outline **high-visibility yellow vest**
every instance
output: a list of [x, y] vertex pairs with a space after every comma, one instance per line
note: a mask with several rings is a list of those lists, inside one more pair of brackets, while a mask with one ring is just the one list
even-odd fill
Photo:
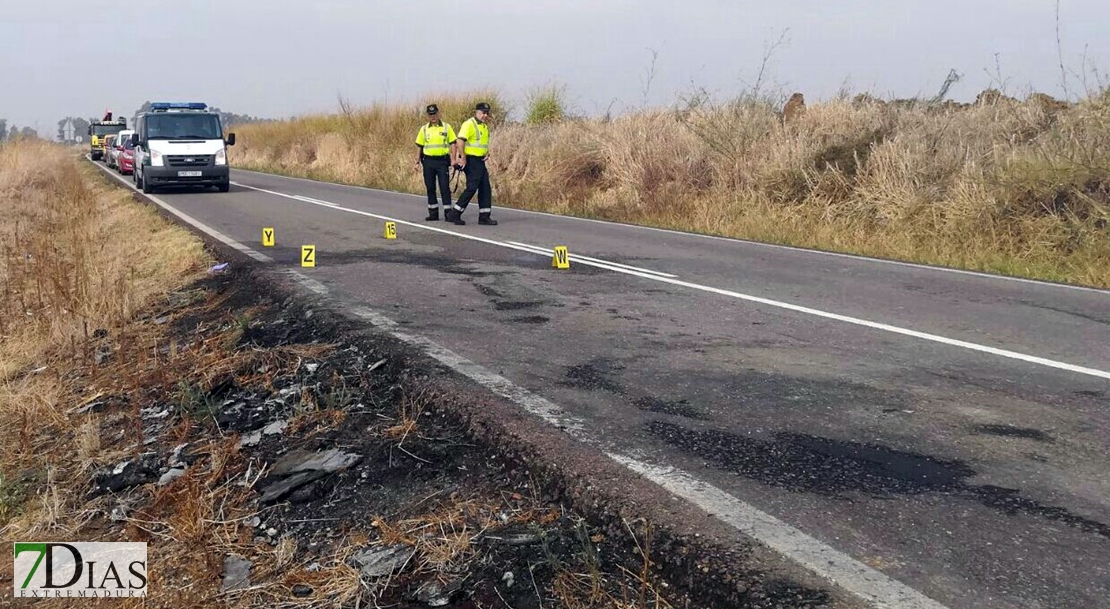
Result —
[[489, 142], [489, 129], [487, 124], [478, 122], [476, 118], [470, 118], [461, 126], [458, 136], [466, 140], [464, 150], [464, 154], [470, 156], [483, 157], [488, 154]]
[[424, 156], [433, 157], [447, 156], [450, 151], [450, 144], [455, 141], [457, 137], [451, 126], [445, 122], [441, 122], [438, 126], [428, 123], [422, 127], [417, 136], [416, 140], [416, 144], [423, 147]]

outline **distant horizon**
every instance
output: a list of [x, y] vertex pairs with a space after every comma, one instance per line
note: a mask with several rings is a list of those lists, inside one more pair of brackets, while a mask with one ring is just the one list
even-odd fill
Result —
[[[356, 100], [346, 100], [356, 109], [366, 109], [384, 104], [390, 107], [411, 106], [414, 112], [419, 111], [424, 105], [445, 97], [468, 96], [467, 91], [447, 92], [440, 91], [437, 95], [423, 95], [411, 100], [396, 100], [388, 102], [381, 99], [359, 104]], [[277, 117], [258, 116], [248, 111], [232, 110], [208, 104], [213, 108], [226, 112], [249, 116], [260, 121], [284, 121], [311, 116], [332, 115], [341, 113], [338, 99], [334, 108]], [[1058, 97], [1047, 92], [1028, 89], [1024, 91], [1005, 90], [990, 86], [963, 99], [955, 99], [950, 94], [942, 100], [966, 104], [974, 103], [978, 95], [988, 89], [998, 89], [1003, 95], [1023, 101], [1032, 94], [1042, 93], [1064, 102], [1064, 97]], [[817, 99], [812, 98], [802, 90], [792, 89], [781, 89], [773, 92], [764, 90], [761, 94], [772, 98], [781, 97], [783, 103], [794, 92], [803, 93], [807, 105], [831, 102], [842, 97], [840, 93]], [[890, 95], [883, 95], [870, 91], [847, 90], [848, 100], [864, 93], [885, 102], [913, 100], [927, 102], [936, 96], [923, 93], [918, 96], [901, 97]], [[614, 107], [613, 116], [629, 115], [638, 112], [672, 108], [683, 99], [679, 94], [674, 102], [635, 107], [622, 107], [619, 112]], [[522, 98], [509, 107], [514, 120], [520, 120], [528, 100]], [[604, 115], [604, 110], [597, 113], [584, 113], [572, 105], [569, 109], [573, 117], [594, 118]], [[132, 122], [137, 109], [123, 114], [113, 111], [113, 116], [117, 119], [122, 116]], [[57, 120], [49, 134], [39, 134], [46, 139], [52, 139], [56, 136]], [[59, 117], [59, 121], [69, 118], [89, 120], [98, 119], [102, 116]], [[728, 102], [747, 93], [739, 92], [730, 98], [713, 99], [717, 102]], [[1073, 94], [1072, 102], [1088, 98], [1088, 93]], [[21, 129], [25, 126], [11, 123], [7, 127], [17, 126]], [[159, 99], [149, 101], [184, 101]]]
[[[13, 126], [35, 128], [42, 137], [54, 138], [57, 122], [67, 116], [94, 118], [107, 109], [129, 117], [145, 100], [199, 100], [226, 111], [273, 120], [336, 112], [340, 95], [358, 106], [405, 103], [418, 107], [437, 92], [488, 89], [503, 91], [512, 106], [522, 106], [528, 92], [547, 83], [565, 85], [570, 108], [584, 116], [670, 106], [699, 85], [721, 100], [751, 88], [768, 53], [763, 81], [767, 89], [802, 92], [810, 103], [830, 100], [845, 84], [852, 94], [867, 93], [883, 99], [933, 98], [952, 68], [964, 75], [951, 89], [947, 99], [967, 103], [992, 86], [1020, 98], [1033, 89], [1063, 100], [1061, 62], [1073, 93], [1082, 92], [1081, 74], [1097, 81], [1092, 69], [1110, 65], [1110, 41], [1099, 26], [1110, 22], [1110, 3], [1093, 0], [1060, 0], [1058, 39], [1056, 0], [981, 0], [970, 5], [960, 0], [847, 0], [834, 6], [787, 0], [774, 5], [740, 0], [697, 0], [680, 4], [663, 0], [535, 0], [526, 5], [510, 0], [485, 0], [479, 12], [460, 0], [430, 0], [422, 5], [321, 0], [308, 5], [294, 0], [239, 0], [124, 13], [95, 13], [79, 0], [43, 0], [9, 6], [0, 25], [0, 71], [11, 84], [0, 102], [0, 117]], [[101, 34], [113, 25], [131, 29], [130, 44], [116, 52]], [[137, 44], [156, 53], [160, 60], [147, 64], [132, 50]], [[432, 17], [444, 25], [430, 32], [425, 25]]]

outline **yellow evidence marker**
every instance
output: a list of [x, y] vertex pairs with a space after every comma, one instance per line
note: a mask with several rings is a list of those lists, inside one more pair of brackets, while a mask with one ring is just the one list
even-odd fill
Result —
[[552, 267], [559, 269], [568, 269], [570, 268], [568, 251], [566, 246], [556, 246], [554, 250], [554, 256], [552, 260]]
[[384, 226], [384, 237], [387, 239], [396, 239], [397, 234], [396, 229], [396, 222], [386, 222]]
[[303, 245], [301, 252], [301, 267], [315, 267], [316, 257], [316, 245]]
[[275, 244], [275, 237], [274, 228], [262, 228], [262, 245], [265, 247], [273, 247]]

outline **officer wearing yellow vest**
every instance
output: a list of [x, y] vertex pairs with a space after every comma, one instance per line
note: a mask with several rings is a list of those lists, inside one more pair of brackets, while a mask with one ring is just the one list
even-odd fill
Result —
[[428, 201], [428, 212], [427, 221], [439, 220], [439, 205], [436, 198], [436, 187], [438, 182], [445, 218], [447, 220], [451, 209], [451, 197], [449, 173], [457, 137], [455, 132], [450, 125], [440, 120], [437, 104], [430, 104], [425, 109], [430, 121], [424, 125], [417, 134], [416, 143], [418, 148], [417, 169], [422, 166]]
[[490, 140], [489, 127], [486, 122], [489, 117], [490, 107], [488, 103], [483, 102], [476, 105], [475, 116], [463, 123], [458, 133], [458, 143], [455, 150], [456, 166], [464, 171], [466, 178], [466, 188], [445, 218], [457, 225], [465, 225], [461, 217], [472, 198], [477, 194], [478, 198], [480, 225], [498, 225], [491, 217], [492, 205], [492, 193], [489, 175], [486, 165]]

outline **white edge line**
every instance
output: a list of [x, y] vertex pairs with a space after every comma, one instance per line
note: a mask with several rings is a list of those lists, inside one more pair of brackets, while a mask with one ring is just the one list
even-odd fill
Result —
[[[684, 498], [735, 528], [879, 609], [948, 609], [941, 604], [898, 581], [864, 564], [710, 484], [696, 479], [681, 470], [649, 464], [629, 456], [607, 451], [607, 456], [665, 489]], [[360, 306], [352, 310], [354, 314], [368, 321], [406, 343], [421, 347], [433, 358], [553, 425], [571, 433], [574, 438], [597, 447], [601, 444], [587, 434], [584, 421], [567, 413], [554, 403], [529, 391], [426, 338], [400, 331], [400, 326], [391, 319], [367, 307]], [[272, 262], [270, 258], [193, 219], [162, 200], [146, 195], [163, 207], [200, 230], [255, 259]], [[297, 270], [284, 271], [307, 289], [319, 295], [326, 295], [329, 289], [321, 283]], [[129, 186], [121, 177], [116, 179]]]
[[[274, 262], [272, 258], [242, 244], [217, 230], [212, 228], [179, 210], [158, 197], [151, 194], [143, 194], [148, 198], [167, 211], [193, 227], [209, 235], [224, 244], [260, 262]], [[89, 162], [109, 176], [115, 179], [131, 190], [142, 194], [136, 187], [122, 176], [114, 174], [107, 168], [100, 165], [86, 157]]]
[[[299, 195], [294, 195], [239, 183], [231, 182], [236, 186], [300, 202], [392, 222], [401, 225], [438, 233], [533, 254], [545, 254], [550, 255], [551, 252], [537, 246], [500, 241], [457, 232], [450, 230], [404, 220], [380, 214], [344, 207], [338, 204]], [[607, 262], [577, 259], [577, 263], [585, 266], [589, 266], [617, 272], [624, 272], [628, 270]]]
[[[498, 207], [499, 211], [546, 216], [557, 219], [603, 224], [608, 226], [657, 232], [681, 236], [723, 241], [808, 254], [844, 258], [852, 260], [891, 265], [945, 273], [965, 275], [981, 278], [1037, 285], [1040, 286], [1090, 292], [1110, 296], [1110, 290], [1093, 287], [1076, 285], [968, 270], [878, 258], [839, 252], [832, 252], [787, 245], [762, 242], [732, 237], [728, 237], [610, 221], [531, 210], [506, 207]], [[373, 188], [256, 171], [233, 167], [235, 171], [269, 177], [307, 182], [344, 188], [358, 189], [371, 192], [421, 198], [427, 198], [422, 195]]]
[[[673, 278], [677, 278], [677, 275], [667, 273], [605, 260], [568, 252], [568, 261], [581, 260], [605, 264], [611, 266], [648, 273], [664, 277]], [[549, 255], [553, 254], [553, 250], [538, 246], [512, 241], [506, 241], [508, 243], [532, 248], [543, 254]]]
[[[292, 195], [292, 197], [306, 202], [319, 204], [326, 205], [332, 207], [338, 206], [337, 204], [301, 195]], [[251, 188], [241, 184], [235, 183], [236, 185], [247, 188]]]
[[[579, 260], [579, 264], [603, 268], [615, 272], [714, 294], [725, 296], [809, 315], [974, 351], [1047, 367], [1110, 380], [1110, 372], [960, 340], [877, 322], [862, 319], [714, 287], [651, 274], [645, 272]], [[531, 246], [522, 246], [400, 220], [373, 213], [332, 204], [314, 203], [300, 199], [293, 195], [246, 185], [238, 184], [242, 187], [339, 211], [396, 222], [405, 225], [507, 248], [536, 253]]]

